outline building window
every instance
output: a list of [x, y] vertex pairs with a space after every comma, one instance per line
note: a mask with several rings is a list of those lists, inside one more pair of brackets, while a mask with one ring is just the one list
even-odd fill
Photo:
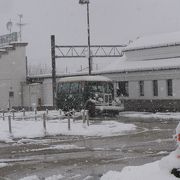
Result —
[[118, 96], [123, 96], [128, 97], [129, 95], [129, 87], [128, 89], [129, 84], [128, 86], [128, 81], [120, 81], [122, 82], [118, 82], [118, 86], [117, 93]]
[[153, 80], [153, 96], [158, 96], [158, 81], [157, 80]]
[[139, 81], [139, 92], [140, 96], [144, 96], [144, 81]]
[[168, 79], [167, 82], [167, 95], [169, 96], [173, 96], [173, 92], [172, 79]]

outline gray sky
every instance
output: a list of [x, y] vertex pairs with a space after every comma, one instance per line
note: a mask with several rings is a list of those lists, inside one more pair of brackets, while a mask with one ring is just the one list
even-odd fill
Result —
[[[6, 26], [6, 22], [10, 19], [14, 22], [18, 22], [18, 18], [17, 14], [23, 14], [23, 21], [28, 24], [23, 28], [23, 40], [28, 42], [27, 52], [28, 58], [30, 63], [50, 63], [50, 34], [56, 34], [56, 44], [62, 45], [81, 44], [87, 44], [86, 6], [79, 5], [78, 0], [0, 0], [0, 15], [1, 19], [0, 24], [0, 34], [7, 33]], [[91, 40], [91, 44], [120, 44], [128, 42], [130, 40], [136, 39], [136, 37], [141, 36], [159, 33], [179, 31], [180, 29], [180, 0], [90, 0], [90, 20]], [[13, 31], [18, 31], [18, 28], [14, 24]], [[72, 64], [72, 61], [66, 60], [67, 64]], [[73, 64], [77, 64], [75, 60]]]

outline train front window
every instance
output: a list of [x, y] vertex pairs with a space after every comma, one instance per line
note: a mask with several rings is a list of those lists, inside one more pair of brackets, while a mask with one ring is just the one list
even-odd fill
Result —
[[88, 85], [88, 91], [92, 93], [103, 93], [104, 91], [104, 84], [101, 82], [88, 82], [87, 85], [88, 83], [87, 87]]
[[113, 93], [113, 84], [112, 83], [108, 83], [108, 93], [114, 94]]
[[72, 82], [71, 84], [70, 93], [75, 94], [79, 93], [79, 84], [81, 83], [77, 82]]
[[105, 91], [104, 87], [104, 83], [101, 82], [97, 84], [97, 92], [102, 93], [104, 93], [104, 89]]
[[70, 87], [70, 83], [68, 82], [64, 83], [63, 82], [60, 89], [60, 93], [69, 93]]
[[92, 93], [105, 93], [112, 94], [113, 90], [113, 86], [112, 83], [106, 82], [88, 82], [87, 85], [87, 90]]

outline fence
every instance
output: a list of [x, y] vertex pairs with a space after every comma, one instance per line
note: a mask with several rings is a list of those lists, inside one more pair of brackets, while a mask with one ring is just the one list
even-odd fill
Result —
[[59, 119], [57, 120], [67, 119], [67, 128], [70, 132], [71, 128], [71, 119], [72, 119], [74, 123], [76, 119], [78, 119], [82, 120], [83, 124], [87, 124], [88, 127], [90, 125], [89, 120], [89, 114], [87, 110], [84, 110], [82, 111], [77, 115], [75, 111], [72, 111], [64, 113], [62, 110], [54, 111], [50, 111], [46, 110], [45, 112], [38, 112], [37, 110], [33, 111], [25, 111], [23, 108], [23, 110], [18, 112], [12, 111], [4, 112], [6, 111], [1, 111], [0, 115], [0, 119], [1, 119], [4, 121], [8, 120], [8, 127], [10, 135], [12, 136], [13, 132], [12, 125], [12, 121], [14, 120], [19, 121], [23, 120], [27, 121], [29, 120], [42, 121], [43, 129], [45, 137], [47, 134], [47, 122], [48, 120], [52, 120]]

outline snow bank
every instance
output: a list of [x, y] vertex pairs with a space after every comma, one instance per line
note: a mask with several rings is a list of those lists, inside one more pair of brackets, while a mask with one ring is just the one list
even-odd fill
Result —
[[12, 120], [12, 134], [9, 133], [8, 125], [8, 121], [6, 121], [0, 120], [0, 141], [4, 141], [7, 142], [12, 141], [13, 138], [28, 138], [43, 137], [46, 135], [73, 135], [92, 136], [100, 136], [104, 137], [109, 136], [115, 136], [124, 134], [130, 131], [132, 131], [136, 130], [136, 126], [132, 124], [127, 124], [121, 123], [114, 121], [104, 121], [97, 123], [99, 124], [91, 123], [90, 126], [86, 126], [88, 125], [82, 123], [82, 121], [75, 121], [74, 123], [72, 119], [71, 122], [71, 130], [68, 130], [68, 120], [66, 119], [64, 120], [48, 120], [46, 126], [46, 133], [44, 132], [43, 125], [43, 121], [41, 120], [36, 121], [34, 120], [23, 120], [19, 121], [15, 120]]
[[30, 176], [19, 179], [21, 180], [39, 180], [39, 179], [35, 174], [34, 176]]
[[108, 172], [102, 176], [100, 180], [145, 180], [177, 180], [180, 178], [177, 178], [173, 175], [171, 173], [172, 169], [176, 168], [180, 168], [180, 142], [178, 138], [178, 134], [180, 134], [180, 123], [179, 123], [176, 129], [177, 143], [178, 146], [176, 150], [172, 152], [167, 156], [163, 158], [159, 161], [154, 162], [140, 166], [131, 166], [123, 168], [121, 172], [111, 171]]
[[180, 150], [179, 148], [175, 151], [174, 151], [167, 156], [158, 161], [140, 166], [133, 166], [125, 167], [121, 172], [111, 171], [108, 172], [101, 177], [101, 180], [145, 180], [177, 180], [180, 178], [177, 178], [173, 175], [170, 173], [173, 168], [177, 168], [180, 167], [180, 159], [178, 158], [180, 154]]
[[0, 163], [0, 168], [1, 168], [5, 167], [9, 165], [8, 163]]
[[45, 148], [39, 148], [28, 150], [25, 151], [28, 152], [34, 152], [46, 150], [72, 150], [70, 149], [76, 150], [74, 149], [79, 150], [85, 149], [85, 147], [81, 147], [71, 144], [64, 144], [62, 145], [58, 145], [52, 146]]
[[[65, 178], [61, 175], [55, 175], [45, 178], [44, 179], [45, 180], [59, 180], [63, 178]], [[37, 176], [35, 175], [33, 176], [29, 176], [19, 179], [20, 180], [39, 180], [43, 179]]]

